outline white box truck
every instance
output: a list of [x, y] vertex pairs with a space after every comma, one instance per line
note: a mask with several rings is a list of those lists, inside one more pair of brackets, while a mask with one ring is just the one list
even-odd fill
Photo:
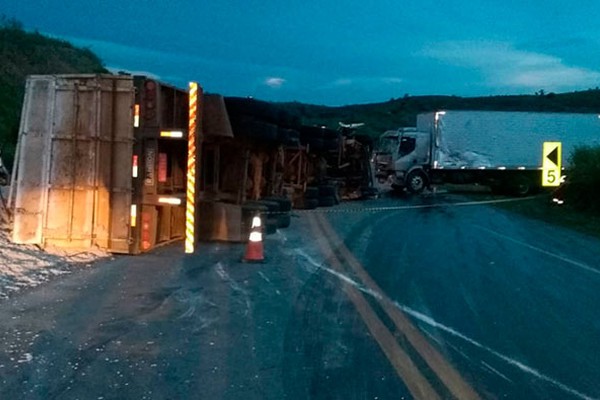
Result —
[[417, 115], [417, 129], [400, 129], [395, 140], [388, 132], [386, 137], [397, 141], [388, 166], [378, 165], [378, 175], [380, 179], [390, 178], [395, 189], [406, 188], [410, 193], [421, 193], [429, 184], [450, 183], [477, 183], [490, 186], [494, 191], [524, 196], [541, 185], [542, 148], [544, 142], [562, 142], [563, 166], [568, 169], [569, 156], [576, 147], [582, 145], [600, 145], [600, 115], [593, 114], [481, 111], [439, 111]]

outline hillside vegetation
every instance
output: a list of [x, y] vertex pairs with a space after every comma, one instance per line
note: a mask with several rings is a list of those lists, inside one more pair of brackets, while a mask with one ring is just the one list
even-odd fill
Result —
[[[276, 104], [298, 118], [305, 125], [324, 125], [336, 130], [339, 122], [351, 123], [362, 122], [366, 125], [358, 131], [373, 137], [377, 137], [387, 130], [405, 126], [415, 126], [417, 113], [443, 109], [464, 110], [490, 110], [600, 113], [600, 89], [596, 88], [583, 91], [562, 94], [546, 93], [542, 90], [535, 94], [527, 95], [477, 97], [468, 98], [455, 96], [409, 96], [378, 103], [334, 107], [305, 104], [297, 102], [279, 103]], [[107, 72], [99, 58], [88, 49], [78, 48], [65, 41], [49, 38], [37, 32], [32, 33], [24, 31], [20, 22], [0, 16], [0, 111], [0, 151], [5, 162], [10, 168], [16, 143], [26, 75], [43, 74], [92, 73]]]
[[306, 125], [324, 125], [331, 128], [337, 128], [339, 122], [351, 123], [362, 122], [366, 125], [361, 129], [362, 133], [377, 137], [387, 130], [394, 129], [405, 126], [415, 126], [417, 113], [441, 110], [488, 110], [587, 113], [600, 113], [600, 89], [596, 88], [583, 91], [558, 94], [540, 92], [534, 95], [493, 96], [485, 97], [431, 96], [409, 96], [380, 103], [334, 107], [308, 105], [296, 102], [279, 104], [289, 112], [300, 117]]
[[17, 137], [26, 76], [32, 74], [94, 73], [107, 72], [99, 58], [88, 49], [77, 48], [65, 41], [49, 38], [37, 32], [33, 33], [24, 31], [20, 23], [14, 20], [0, 16], [0, 149], [3, 159], [7, 166], [12, 166]]

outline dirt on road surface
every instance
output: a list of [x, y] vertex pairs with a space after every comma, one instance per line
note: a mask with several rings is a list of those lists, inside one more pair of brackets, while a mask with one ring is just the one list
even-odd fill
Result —
[[[73, 269], [89, 267], [95, 261], [109, 257], [107, 253], [99, 251], [76, 251], [68, 252], [55, 249], [48, 249], [44, 250], [37, 246], [31, 245], [18, 245], [11, 242], [10, 235], [10, 226], [7, 222], [8, 218], [4, 208], [0, 207], [1, 216], [0, 221], [0, 299], [5, 299], [12, 293], [18, 292], [31, 287], [35, 287], [58, 276], [70, 273]], [[0, 188], [2, 195], [6, 198], [7, 188]]]

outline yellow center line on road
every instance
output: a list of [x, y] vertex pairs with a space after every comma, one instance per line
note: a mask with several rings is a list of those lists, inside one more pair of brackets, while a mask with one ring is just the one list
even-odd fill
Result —
[[[348, 282], [344, 282], [343, 286], [343, 290], [354, 305], [371, 334], [376, 341], [395, 370], [398, 375], [406, 385], [411, 394], [415, 399], [432, 400], [440, 398], [427, 380], [422, 374], [406, 352], [400, 346], [394, 336], [380, 319], [359, 290]], [[337, 258], [331, 245], [327, 240], [316, 240], [325, 258], [338, 273], [343, 273], [344, 268], [341, 261]], [[311, 215], [308, 219], [311, 225], [312, 230], [316, 233], [321, 232], [315, 217]]]
[[404, 334], [409, 342], [454, 396], [462, 400], [481, 399], [475, 391], [461, 376], [458, 372], [427, 340], [408, 318], [383, 292], [366, 271], [362, 265], [345, 245], [341, 239], [334, 230], [324, 215], [317, 215], [317, 219], [324, 233], [324, 237], [328, 238], [330, 246], [336, 248], [358, 277], [367, 288], [379, 294], [377, 299], [384, 310], [392, 320], [399, 331]]

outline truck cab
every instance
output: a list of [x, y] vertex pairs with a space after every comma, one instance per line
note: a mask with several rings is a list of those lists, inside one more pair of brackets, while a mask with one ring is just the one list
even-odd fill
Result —
[[416, 127], [404, 127], [396, 130], [387, 131], [379, 138], [374, 156], [374, 161], [377, 179], [382, 183], [390, 182], [393, 188], [400, 190], [406, 187], [409, 191], [417, 193], [423, 190], [429, 181], [427, 173], [431, 162], [431, 141], [429, 132], [419, 132]]
[[394, 173], [392, 186], [398, 189], [406, 187], [409, 191], [417, 193], [423, 190], [428, 184], [428, 180], [426, 171], [429, 169], [431, 157], [431, 146], [430, 133], [426, 132], [421, 132], [415, 131], [402, 132], [399, 136], [397, 150], [393, 155], [394, 164]]
[[391, 177], [395, 175], [398, 168], [397, 163], [400, 162], [405, 173], [407, 167], [413, 167], [415, 164], [428, 163], [429, 143], [427, 138], [428, 134], [424, 132], [417, 132], [417, 128], [413, 127], [403, 127], [396, 130], [387, 131], [379, 138], [374, 156], [374, 160], [376, 168], [376, 176], [381, 182], [386, 181]]

